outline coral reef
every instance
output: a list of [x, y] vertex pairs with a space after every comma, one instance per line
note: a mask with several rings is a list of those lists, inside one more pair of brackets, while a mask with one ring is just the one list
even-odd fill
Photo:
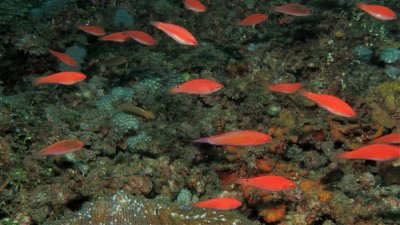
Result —
[[173, 225], [212, 224], [229, 225], [233, 224], [242, 225], [250, 225], [254, 223], [236, 213], [228, 212], [221, 212], [188, 207], [182, 208], [177, 205], [170, 204], [161, 200], [148, 200], [141, 198], [136, 198], [119, 191], [110, 199], [99, 200], [85, 205], [81, 212], [66, 216], [58, 221], [44, 223], [49, 225], [56, 224], [70, 225], [87, 224], [131, 224], [150, 225], [154, 224]]

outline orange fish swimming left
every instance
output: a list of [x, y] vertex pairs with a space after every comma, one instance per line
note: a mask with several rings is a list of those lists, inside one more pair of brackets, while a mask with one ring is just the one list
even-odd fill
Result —
[[53, 74], [47, 76], [43, 76], [35, 79], [34, 82], [35, 85], [50, 83], [48, 84], [54, 84], [71, 85], [86, 79], [86, 75], [83, 74], [83, 73], [71, 71], [67, 71], [65, 72], [61, 72]]
[[68, 153], [82, 149], [85, 144], [81, 140], [77, 139], [68, 139], [60, 141], [59, 141], [55, 143], [48, 146], [40, 151], [33, 154], [35, 156], [42, 156], [59, 155]]
[[50, 49], [49, 48], [49, 52], [61, 61], [67, 65], [72, 67], [76, 67], [78, 65], [76, 61], [70, 56], [64, 53], [60, 52]]

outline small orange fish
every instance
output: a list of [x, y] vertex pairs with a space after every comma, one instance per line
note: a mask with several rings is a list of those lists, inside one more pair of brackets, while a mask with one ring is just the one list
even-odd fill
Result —
[[260, 176], [251, 178], [243, 179], [239, 179], [235, 182], [238, 184], [252, 186], [263, 190], [272, 191], [283, 191], [295, 188], [297, 184], [293, 181], [280, 176], [266, 175], [268, 176]]
[[68, 153], [82, 149], [85, 144], [81, 140], [77, 139], [67, 139], [65, 140], [59, 141], [45, 148], [38, 152], [33, 153], [33, 156], [42, 156], [59, 155]]
[[184, 0], [183, 3], [184, 3], [184, 7], [189, 10], [191, 10], [197, 12], [204, 12], [208, 9], [198, 0]]
[[104, 41], [120, 42], [124, 42], [128, 40], [129, 39], [129, 35], [128, 37], [124, 32], [117, 32], [113, 33], [100, 37], [99, 40]]
[[156, 45], [156, 41], [152, 36], [145, 32], [136, 30], [132, 30], [128, 31], [124, 31], [124, 34], [138, 42], [144, 45], [146, 45], [151, 46]]
[[268, 19], [268, 15], [264, 14], [254, 14], [250, 15], [238, 22], [238, 25], [241, 26], [248, 26], [258, 24]]
[[368, 145], [351, 151], [340, 153], [336, 155], [336, 158], [341, 159], [353, 159], [366, 160], [383, 161], [400, 158], [400, 148], [392, 145], [384, 144], [375, 144], [371, 145]]
[[105, 30], [102, 28], [98, 26], [85, 25], [81, 25], [81, 26], [76, 27], [82, 31], [95, 36], [101, 36], [106, 34]]
[[177, 25], [168, 23], [160, 22], [156, 22], [152, 21], [151, 24], [165, 33], [177, 42], [183, 45], [196, 45], [198, 44], [196, 39], [195, 38], [189, 31], [182, 27]]
[[49, 52], [53, 55], [58, 59], [67, 65], [72, 67], [76, 67], [77, 66], [77, 62], [71, 57], [68, 55], [64, 53], [60, 52], [50, 49], [49, 48]]
[[357, 7], [373, 17], [380, 20], [393, 20], [397, 18], [397, 16], [395, 12], [389, 8], [385, 6], [377, 5], [362, 3], [357, 3], [356, 5]]
[[267, 83], [266, 88], [271, 91], [284, 93], [289, 94], [295, 93], [296, 92], [302, 88], [302, 84], [300, 83], [281, 83], [277, 84], [268, 84]]
[[260, 145], [265, 144], [272, 141], [272, 138], [268, 135], [264, 133], [255, 131], [247, 130], [244, 130], [240, 131], [232, 131], [224, 133], [217, 135], [201, 138], [194, 141], [194, 142], [199, 143], [206, 143], [214, 145], [237, 146], [249, 146]]
[[385, 143], [396, 144], [400, 144], [400, 133], [393, 133], [377, 138], [370, 142], [371, 143]]
[[171, 89], [171, 93], [177, 94], [176, 93], [197, 94], [204, 95], [213, 93], [219, 90], [224, 87], [223, 85], [215, 81], [214, 81], [207, 79], [195, 79], [183, 83], [172, 88]]
[[34, 80], [34, 84], [36, 85], [48, 83], [57, 84], [67, 85], [71, 85], [86, 79], [86, 75], [83, 74], [79, 72], [69, 71], [65, 71], [67, 72], [61, 72], [37, 78]]
[[311, 15], [311, 11], [306, 7], [303, 5], [296, 3], [290, 3], [281, 6], [275, 7], [271, 9], [272, 11], [282, 13], [287, 15], [298, 16], [307, 16]]
[[241, 201], [238, 200], [234, 198], [230, 198], [225, 197], [221, 198], [215, 198], [207, 200], [194, 203], [192, 205], [199, 208], [215, 209], [220, 210], [229, 210], [237, 208], [241, 206], [242, 205]]
[[349, 117], [351, 118], [356, 116], [356, 114], [354, 111], [347, 103], [340, 99], [334, 96], [325, 94], [319, 94], [307, 91], [303, 91], [299, 93], [305, 97], [316, 103], [321, 107], [336, 115], [342, 116], [345, 117]]

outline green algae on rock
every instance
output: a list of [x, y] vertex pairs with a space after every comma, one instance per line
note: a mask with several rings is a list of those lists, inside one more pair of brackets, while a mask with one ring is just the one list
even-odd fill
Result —
[[102, 225], [109, 225], [113, 224], [118, 225], [194, 225], [200, 224], [203, 225], [211, 224], [226, 225], [251, 225], [256, 224], [236, 213], [224, 211], [207, 210], [198, 208], [186, 207], [179, 207], [178, 205], [167, 203], [160, 199], [156, 200], [151, 200], [132, 196], [119, 190], [111, 199], [104, 199], [86, 204], [80, 212], [70, 215], [56, 221], [45, 223], [48, 225], [79, 225], [83, 224]]

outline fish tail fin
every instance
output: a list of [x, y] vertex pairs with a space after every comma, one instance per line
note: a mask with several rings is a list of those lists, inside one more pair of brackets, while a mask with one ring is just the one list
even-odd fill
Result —
[[199, 143], [209, 143], [209, 141], [208, 137], [204, 137], [204, 138], [197, 139], [192, 142]]
[[158, 27], [159, 23], [158, 21], [150, 21], [150, 24], [155, 27]]
[[170, 93], [171, 93], [175, 94], [179, 92], [177, 87], [173, 87], [170, 89]]
[[35, 78], [32, 82], [32, 84], [36, 86], [41, 84], [42, 82], [40, 76], [39, 78]]
[[300, 88], [302, 89], [299, 89], [296, 93], [300, 95], [304, 96], [307, 91], [308, 90], [303, 89], [305, 88]]
[[32, 155], [31, 155], [33, 159], [39, 159], [43, 157], [43, 155], [41, 151], [37, 151], [37, 152], [32, 153]]
[[248, 183], [244, 180], [246, 179], [240, 178], [236, 178], [233, 182], [233, 183], [242, 185], [246, 185]]
[[357, 8], [362, 9], [364, 7], [365, 3], [363, 2], [358, 2], [360, 3], [356, 3], [356, 7], [359, 7]]
[[348, 158], [346, 152], [343, 152], [338, 154], [334, 157], [337, 159], [344, 159]]

